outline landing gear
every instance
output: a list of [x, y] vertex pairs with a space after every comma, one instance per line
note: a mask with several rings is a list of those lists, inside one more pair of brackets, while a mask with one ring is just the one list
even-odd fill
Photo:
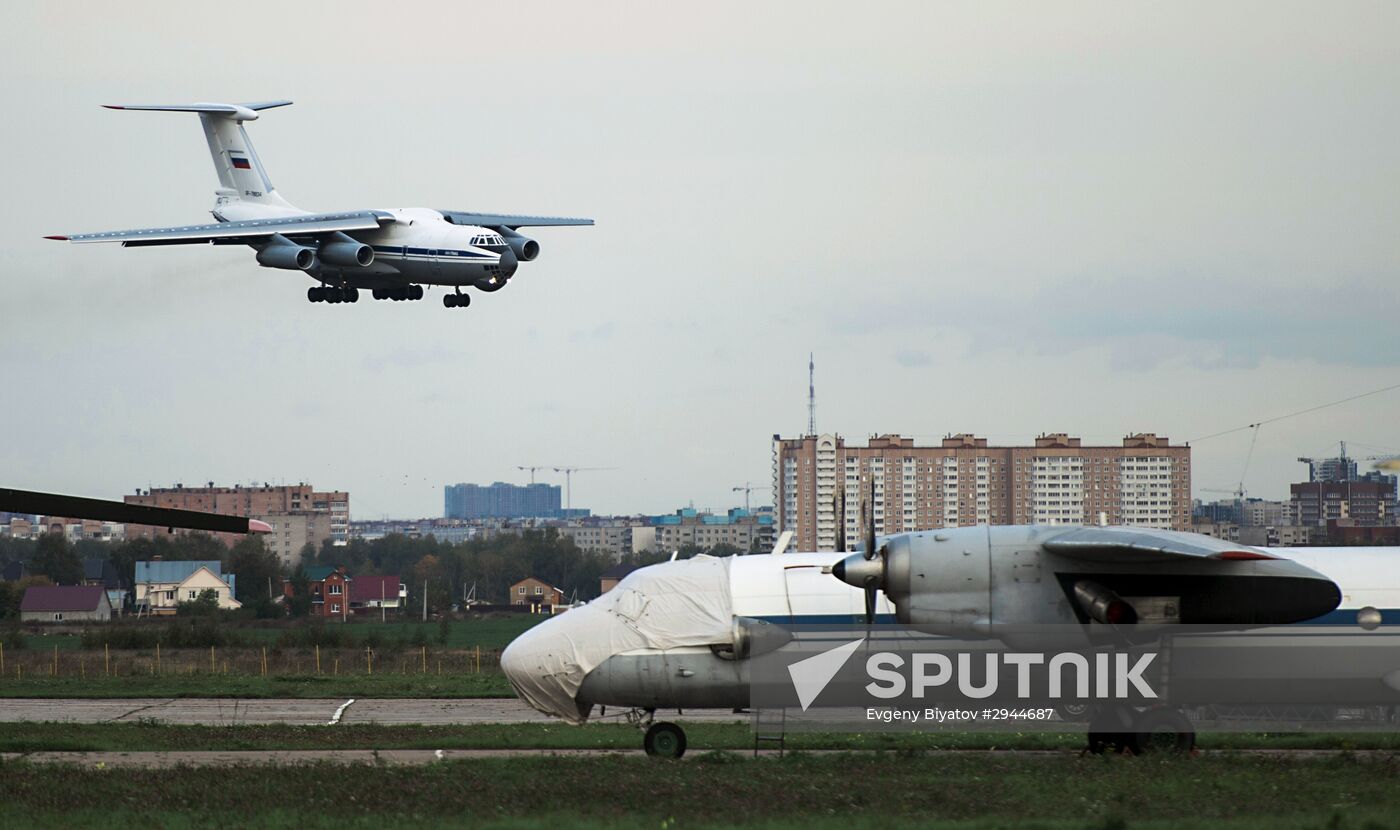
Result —
[[685, 752], [687, 743], [684, 731], [676, 724], [669, 722], [656, 722], [646, 732], [643, 743], [647, 755], [655, 757], [670, 758], [680, 758]]
[[1088, 751], [1095, 754], [1110, 752], [1129, 754], [1188, 754], [1196, 748], [1194, 727], [1186, 717], [1175, 709], [1167, 707], [1150, 708], [1139, 712], [1127, 707], [1103, 707], [1094, 712], [1089, 722]]
[[471, 299], [470, 294], [454, 293], [452, 294], [445, 294], [443, 298], [443, 303], [446, 308], [464, 308], [470, 305]]
[[374, 299], [379, 300], [409, 301], [422, 299], [424, 295], [424, 289], [420, 284], [388, 288], [377, 288], [372, 291]]
[[313, 302], [341, 303], [346, 302], [353, 303], [358, 301], [359, 295], [358, 289], [352, 287], [320, 286], [308, 289], [307, 296], [308, 301]]

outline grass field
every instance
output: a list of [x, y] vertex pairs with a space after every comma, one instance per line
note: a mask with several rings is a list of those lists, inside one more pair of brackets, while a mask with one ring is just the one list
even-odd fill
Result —
[[[98, 724], [48, 723], [0, 723], [0, 752], [69, 751], [273, 750], [332, 749], [635, 749], [640, 746], [641, 730], [621, 723], [593, 723], [578, 727], [552, 723], [453, 725], [263, 725], [203, 726], [171, 725], [149, 721]], [[1084, 746], [1083, 732], [988, 734], [974, 733], [912, 734], [792, 733], [787, 738], [787, 750], [876, 750], [921, 751], [948, 749], [1041, 749], [1075, 751]], [[1372, 749], [1400, 751], [1400, 734], [1360, 734], [1354, 735], [1221, 733], [1202, 735], [1199, 742], [1204, 749]], [[754, 737], [749, 724], [692, 723], [684, 725], [692, 751], [753, 749]]]
[[[371, 634], [383, 644], [409, 644], [416, 639], [434, 646], [457, 649], [501, 650], [518, 635], [546, 618], [542, 616], [522, 614], [498, 614], [449, 622], [446, 643], [439, 643], [440, 623], [407, 621], [381, 623], [375, 620], [355, 621], [343, 624], [334, 622], [324, 623], [327, 628], [343, 626], [344, 635], [355, 640], [362, 640]], [[238, 644], [247, 647], [275, 646], [290, 634], [294, 637], [299, 628], [307, 628], [307, 623], [284, 623], [275, 625], [235, 625], [228, 630]], [[39, 633], [24, 633], [25, 650], [43, 653], [57, 648], [63, 652], [83, 650], [81, 628], [52, 626]], [[150, 625], [172, 624], [185, 621], [173, 618], [168, 621], [141, 624]]]
[[206, 697], [249, 698], [319, 698], [323, 697], [448, 698], [512, 697], [513, 693], [503, 674], [493, 667], [478, 673], [446, 672], [442, 674], [384, 671], [373, 675], [279, 674], [269, 676], [204, 674], [123, 675], [118, 677], [25, 675], [17, 680], [12, 674], [0, 680], [0, 697], [81, 698]]
[[932, 827], [965, 830], [1003, 828], [1122, 830], [1126, 828], [1316, 828], [1370, 830], [1394, 826], [1400, 813], [1400, 788], [1394, 763], [1346, 758], [1307, 761], [1271, 758], [1173, 758], [868, 755], [801, 755], [753, 760], [736, 753], [715, 752], [689, 762], [660, 762], [639, 757], [480, 759], [409, 768], [373, 765], [147, 769], [119, 767], [96, 769], [10, 762], [0, 769], [0, 825], [21, 827], [343, 827], [348, 826], [538, 828], [611, 826], [668, 830], [699, 827], [820, 828]]

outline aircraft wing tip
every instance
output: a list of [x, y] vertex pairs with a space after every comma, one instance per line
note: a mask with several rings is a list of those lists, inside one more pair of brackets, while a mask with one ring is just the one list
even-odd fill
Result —
[[254, 519], [248, 519], [249, 533], [270, 533], [273, 529], [271, 525], [262, 521]]
[[44, 237], [45, 239], [61, 241], [68, 241], [71, 237], [64, 235], [48, 235]]

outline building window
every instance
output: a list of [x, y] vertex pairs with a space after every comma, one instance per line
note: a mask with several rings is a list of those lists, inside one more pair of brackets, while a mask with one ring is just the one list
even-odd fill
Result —
[[63, 613], [54, 613], [53, 618], [54, 621], [59, 622], [63, 621], [64, 617]]
[[339, 583], [334, 583], [329, 586], [329, 594], [338, 596], [342, 594], [342, 587]]
[[340, 604], [334, 602], [331, 606], [331, 611], [334, 615], [340, 613]]
[[526, 587], [522, 586], [517, 589], [518, 595], [526, 595]]
[[192, 600], [196, 600], [198, 597], [198, 591], [194, 589], [187, 589], [187, 599]]
[[537, 596], [543, 594], [542, 586], [535, 586], [535, 593]]

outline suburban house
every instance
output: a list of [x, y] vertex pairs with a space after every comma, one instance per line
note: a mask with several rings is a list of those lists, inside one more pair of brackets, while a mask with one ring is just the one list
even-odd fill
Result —
[[534, 607], [556, 607], [564, 604], [564, 592], [560, 589], [534, 577], [528, 577], [510, 586], [510, 605], [526, 605]]
[[640, 566], [629, 564], [617, 564], [605, 571], [600, 576], [600, 595], [607, 592], [613, 588], [629, 574]]
[[[350, 613], [349, 586], [352, 581], [343, 567], [321, 566], [305, 568], [312, 605], [309, 615], [340, 619], [347, 619]], [[292, 580], [283, 580], [284, 597], [290, 599], [294, 593]]]
[[356, 576], [350, 582], [350, 609], [352, 613], [367, 614], [384, 609], [396, 610], [405, 606], [407, 598], [407, 586], [401, 583], [397, 575]]
[[105, 622], [111, 620], [112, 608], [105, 590], [99, 586], [31, 586], [26, 591], [21, 602], [21, 622]]
[[116, 566], [110, 559], [87, 558], [82, 561], [84, 576], [82, 584], [88, 586], [99, 586], [105, 589], [114, 614], [120, 615], [125, 606], [129, 592], [123, 584]]
[[179, 603], [197, 600], [202, 590], [211, 589], [216, 592], [219, 609], [238, 609], [242, 604], [234, 599], [235, 575], [222, 573], [222, 564], [217, 560], [156, 560], [137, 562], [135, 570], [135, 604], [137, 613], [164, 615], [174, 614]]

